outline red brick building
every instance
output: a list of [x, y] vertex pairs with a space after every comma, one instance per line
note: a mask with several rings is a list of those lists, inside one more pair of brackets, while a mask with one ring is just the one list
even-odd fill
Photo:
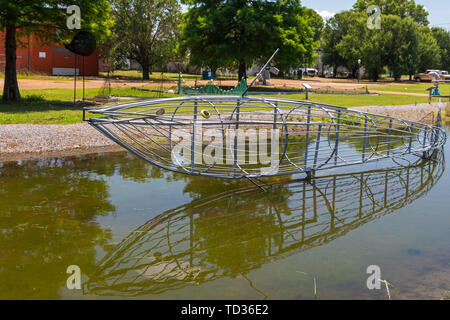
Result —
[[[39, 38], [32, 36], [21, 39], [22, 45], [18, 42], [18, 48], [16, 52], [17, 56], [17, 67], [18, 71], [25, 71], [41, 73], [52, 75], [74, 75], [75, 63], [77, 63], [77, 75], [83, 75], [97, 76], [99, 71], [99, 63], [98, 52], [96, 51], [90, 56], [84, 58], [84, 70], [83, 67], [83, 57], [70, 52], [62, 46], [54, 44], [48, 45], [43, 45]], [[0, 70], [4, 72], [5, 66], [5, 33], [0, 31]]]

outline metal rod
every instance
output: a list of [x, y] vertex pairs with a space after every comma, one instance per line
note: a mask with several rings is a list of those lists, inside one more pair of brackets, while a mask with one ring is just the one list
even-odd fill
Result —
[[341, 111], [338, 111], [338, 115], [336, 128], [335, 135], [335, 150], [334, 148], [335, 156], [335, 164], [337, 164], [338, 156], [339, 138], [340, 123], [341, 117]]
[[362, 158], [363, 163], [365, 159], [366, 140], [367, 130], [367, 122], [368, 120], [366, 115], [364, 125], [364, 134], [363, 141]]
[[234, 145], [234, 167], [233, 172], [234, 170], [234, 175], [236, 175], [237, 167], [237, 154], [238, 148], [237, 150], [238, 138], [239, 123], [240, 113], [240, 101], [238, 101], [236, 107], [236, 124], [235, 128]]
[[322, 124], [319, 124], [318, 134], [316, 139], [316, 147], [314, 159], [313, 169], [315, 170], [317, 167], [317, 163], [319, 150], [321, 135], [322, 128]]
[[83, 75], [82, 73], [83, 89], [83, 105], [85, 101], [85, 56], [83, 56], [82, 61], [82, 71]]
[[193, 129], [191, 145], [191, 171], [194, 172], [195, 164], [195, 145], [196, 141], [195, 140], [196, 136], [197, 124], [197, 115], [198, 109], [197, 111], [198, 106], [198, 102], [196, 100], [194, 103], [193, 123]]
[[74, 76], [74, 106], [76, 103], [76, 90], [77, 74], [77, 54], [74, 54], [75, 61]]
[[269, 64], [278, 52], [279, 50], [279, 48], [276, 49], [276, 50], [270, 58], [262, 68], [256, 76], [251, 83], [247, 88], [242, 95], [243, 98], [247, 93], [250, 88], [251, 88], [258, 78]]
[[391, 143], [390, 145], [392, 126], [392, 119], [390, 119], [389, 123], [389, 127], [388, 136], [387, 138], [388, 140], [387, 153], [388, 157], [390, 153], [390, 149]]
[[413, 135], [414, 125], [413, 123], [410, 127], [410, 136], [408, 148], [408, 152], [411, 152], [412, 145]]
[[310, 124], [311, 116], [311, 106], [309, 106], [308, 109], [307, 119], [306, 130], [305, 150], [305, 153], [304, 158], [305, 156], [304, 163], [304, 167], [306, 171], [307, 167], [308, 157], [309, 137]]

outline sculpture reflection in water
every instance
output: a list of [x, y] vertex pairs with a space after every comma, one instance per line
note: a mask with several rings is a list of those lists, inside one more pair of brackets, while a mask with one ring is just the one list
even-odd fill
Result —
[[406, 206], [427, 193], [436, 183], [443, 174], [445, 165], [442, 152], [436, 152], [434, 161], [418, 161], [405, 167], [400, 164], [392, 168], [321, 177], [310, 181], [300, 180], [276, 183], [269, 194], [260, 191], [257, 187], [236, 189], [209, 197], [197, 199], [189, 203], [162, 213], [136, 229], [99, 262], [97, 271], [84, 286], [85, 293], [101, 295], [137, 296], [145, 294], [157, 294], [226, 277], [243, 276], [267, 263], [325, 244], [360, 226]]

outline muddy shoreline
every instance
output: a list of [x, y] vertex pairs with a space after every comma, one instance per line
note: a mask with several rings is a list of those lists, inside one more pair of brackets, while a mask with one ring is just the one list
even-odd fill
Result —
[[[84, 122], [79, 124], [56, 125], [14, 124], [10, 124], [0, 125], [0, 162], [14, 161], [54, 157], [72, 156], [104, 152], [116, 152], [125, 151], [122, 147], [105, 137], [99, 132]], [[425, 104], [398, 106], [377, 106], [357, 107], [351, 109], [370, 113], [383, 115], [415, 121], [423, 121], [429, 123], [433, 117], [430, 113], [437, 113], [439, 107], [439, 103]], [[442, 103], [440, 108], [445, 109], [446, 104]]]

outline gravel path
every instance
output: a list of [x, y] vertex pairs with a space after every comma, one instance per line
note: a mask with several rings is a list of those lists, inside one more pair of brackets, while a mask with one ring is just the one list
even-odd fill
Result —
[[88, 153], [106, 149], [121, 149], [114, 142], [110, 140], [86, 123], [79, 124], [59, 125], [10, 124], [0, 125], [0, 160], [5, 160], [34, 157], [36, 156], [41, 157], [46, 156], [50, 153], [65, 154], [69, 151], [72, 153]]
[[[25, 159], [30, 158], [100, 152], [98, 151], [118, 151], [123, 149], [97, 131], [86, 123], [62, 125], [7, 124], [8, 125], [0, 125], [0, 161]], [[399, 106], [376, 106], [358, 107], [352, 109], [378, 114], [386, 115], [416, 121], [425, 121], [424, 117], [431, 120], [431, 117], [426, 117], [429, 113], [438, 111], [439, 103], [425, 104]], [[440, 106], [445, 109], [445, 103]]]
[[418, 122], [423, 122], [428, 123], [431, 118], [430, 113], [433, 112], [437, 113], [440, 105], [443, 112], [446, 107], [446, 102], [442, 103], [438, 103], [410, 105], [394, 106], [367, 106], [351, 108], [352, 109], [370, 113], [389, 116]]

